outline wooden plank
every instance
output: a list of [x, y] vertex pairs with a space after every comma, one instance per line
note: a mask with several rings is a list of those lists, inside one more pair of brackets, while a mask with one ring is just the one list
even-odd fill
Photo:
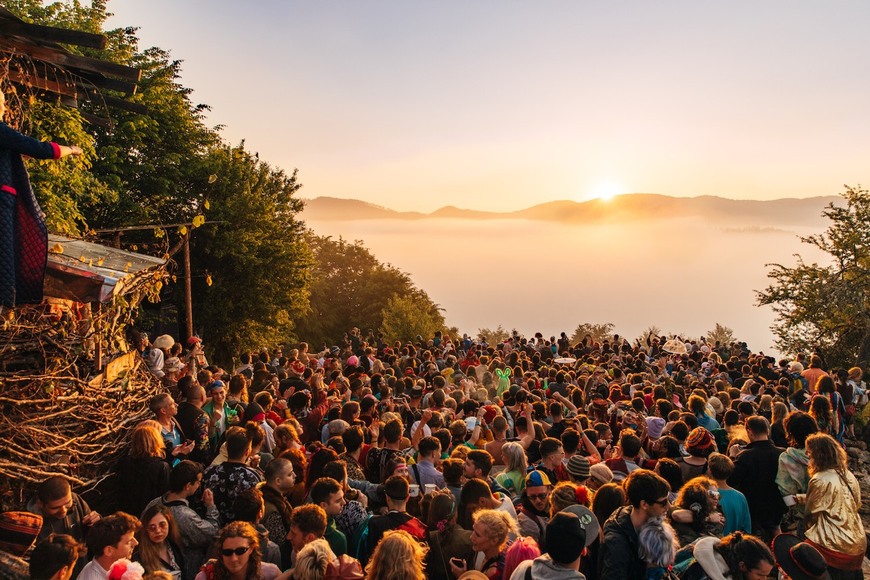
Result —
[[101, 74], [82, 71], [78, 75], [87, 82], [79, 85], [85, 88], [89, 83], [101, 89], [106, 89], [115, 91], [129, 95], [135, 95], [137, 91], [137, 85], [132, 82], [109, 78]]
[[97, 116], [83, 111], [79, 111], [79, 112], [83, 119], [94, 125], [106, 128], [112, 128], [114, 125], [113, 121], [110, 119]]
[[96, 59], [72, 54], [62, 49], [46, 47], [34, 44], [18, 37], [0, 37], [0, 48], [16, 53], [23, 53], [35, 59], [62, 66], [81, 69], [85, 71], [95, 72], [133, 82], [139, 82], [141, 75], [141, 70], [130, 67]]
[[19, 35], [40, 41], [63, 43], [99, 49], [105, 49], [108, 39], [103, 35], [26, 23], [6, 18], [0, 18], [0, 34], [7, 35]]
[[79, 96], [80, 92], [73, 83], [50, 80], [44, 77], [26, 72], [17, 71], [9, 69], [8, 74], [9, 80], [23, 85], [75, 98]]

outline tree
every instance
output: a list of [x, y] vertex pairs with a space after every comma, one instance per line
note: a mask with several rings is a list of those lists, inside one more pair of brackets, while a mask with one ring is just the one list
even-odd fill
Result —
[[572, 344], [580, 343], [586, 336], [590, 336], [593, 342], [599, 342], [612, 337], [615, 325], [611, 323], [596, 324], [594, 323], [582, 323], [577, 326], [570, 339]]
[[717, 342], [722, 345], [727, 345], [735, 340], [732, 328], [716, 323], [714, 329], [708, 332], [706, 336], [707, 342], [711, 345], [715, 345]]
[[399, 340], [403, 341], [415, 341], [417, 336], [421, 336], [424, 340], [434, 335], [436, 331], [444, 329], [444, 319], [438, 310], [428, 307], [422, 297], [411, 294], [404, 296], [395, 295], [389, 299], [382, 313], [382, 322], [380, 329], [387, 341]]
[[408, 274], [389, 264], [381, 263], [361, 241], [350, 242], [341, 238], [335, 239], [308, 232], [305, 237], [312, 252], [312, 261], [310, 295], [310, 309], [298, 322], [298, 336], [318, 346], [324, 342], [335, 344], [341, 339], [346, 331], [355, 326], [365, 331], [381, 328], [384, 320], [384, 312], [391, 298], [397, 296], [402, 298], [413, 297], [419, 309], [429, 312], [434, 318], [443, 318], [437, 306], [424, 291], [416, 288]]
[[796, 256], [797, 264], [791, 267], [780, 264], [771, 264], [768, 277], [772, 282], [762, 291], [756, 291], [758, 304], [772, 306], [777, 318], [771, 329], [775, 334], [777, 348], [785, 353], [795, 353], [820, 348], [824, 351], [830, 365], [867, 365], [870, 361], [870, 192], [860, 187], [845, 186], [843, 196], [845, 207], [830, 203], [821, 214], [832, 222], [823, 234], [801, 237], [802, 241], [830, 255], [830, 264], [806, 263], [800, 255]]
[[504, 329], [502, 325], [499, 325], [496, 329], [482, 328], [478, 329], [477, 338], [480, 340], [485, 340], [488, 345], [495, 345], [503, 342], [511, 336], [510, 332]]

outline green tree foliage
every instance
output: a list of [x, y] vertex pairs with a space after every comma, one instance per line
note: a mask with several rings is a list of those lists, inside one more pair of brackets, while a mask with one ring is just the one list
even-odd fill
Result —
[[510, 337], [511, 333], [500, 325], [494, 329], [486, 328], [482, 328], [478, 329], [477, 336], [478, 340], [485, 340], [488, 345], [495, 345], [503, 342]]
[[386, 305], [382, 312], [382, 322], [380, 329], [388, 341], [398, 340], [405, 341], [413, 341], [418, 336], [428, 339], [437, 331], [444, 328], [444, 318], [437, 309], [430, 307], [424, 299], [425, 293], [418, 291], [404, 296], [395, 295], [388, 300]]
[[716, 323], [714, 328], [706, 334], [707, 343], [714, 346], [717, 342], [723, 345], [727, 345], [735, 340], [734, 334], [732, 329], [719, 323]]
[[[295, 172], [289, 175], [262, 162], [239, 146], [234, 148], [226, 146], [212, 149], [205, 160], [201, 185], [202, 191], [208, 191], [210, 205], [209, 220], [218, 222], [197, 229], [191, 239], [191, 257], [197, 268], [211, 275], [212, 285], [207, 284], [208, 277], [200, 276], [194, 279], [194, 310], [197, 329], [201, 329], [218, 356], [224, 360], [243, 349], [254, 349], [290, 340], [294, 334], [294, 319], [299, 317], [307, 304], [310, 256], [303, 234], [304, 225], [296, 218], [303, 204], [295, 195], [300, 186]], [[212, 185], [208, 184], [210, 174], [217, 176]]]
[[870, 361], [870, 192], [860, 187], [847, 187], [842, 195], [845, 206], [830, 204], [821, 214], [830, 220], [830, 225], [823, 234], [802, 237], [802, 241], [830, 255], [830, 264], [806, 263], [799, 255], [795, 266], [772, 264], [768, 276], [771, 282], [767, 288], [756, 293], [759, 305], [771, 305], [776, 315], [776, 321], [771, 328], [777, 338], [776, 345], [784, 353], [808, 351], [816, 347], [822, 348], [831, 365], [867, 365]]
[[611, 323], [580, 323], [571, 336], [571, 344], [575, 344], [581, 342], [585, 337], [589, 336], [593, 342], [599, 342], [612, 337], [615, 326]]
[[441, 316], [437, 307], [425, 292], [416, 288], [407, 274], [389, 264], [382, 264], [360, 241], [350, 242], [341, 238], [337, 239], [316, 235], [310, 232], [305, 237], [312, 253], [313, 262], [311, 271], [310, 310], [298, 323], [298, 336], [316, 345], [337, 343], [351, 327], [356, 326], [364, 330], [381, 328], [384, 318], [384, 310], [393, 296], [412, 297], [418, 301], [418, 307], [436, 318]]

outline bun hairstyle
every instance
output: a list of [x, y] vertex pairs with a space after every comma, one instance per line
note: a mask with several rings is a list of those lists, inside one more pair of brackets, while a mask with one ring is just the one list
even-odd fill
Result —
[[775, 559], [769, 547], [759, 537], [736, 532], [723, 538], [719, 545], [715, 548], [727, 563], [732, 574], [737, 574], [740, 570], [740, 563], [743, 563], [746, 569], [753, 569], [758, 567], [760, 563], [765, 562], [775, 566]]

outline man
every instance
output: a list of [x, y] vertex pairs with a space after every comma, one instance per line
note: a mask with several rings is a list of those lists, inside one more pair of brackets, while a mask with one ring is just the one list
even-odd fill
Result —
[[88, 534], [87, 543], [89, 551], [93, 555], [93, 559], [85, 566], [77, 577], [77, 580], [104, 580], [108, 578], [111, 566], [117, 561], [123, 558], [129, 560], [132, 556], [134, 548], [139, 544], [133, 535], [141, 526], [140, 522], [134, 517], [123, 512], [116, 513], [101, 519], [94, 524]]
[[327, 477], [321, 477], [313, 483], [310, 493], [312, 503], [321, 507], [327, 515], [327, 526], [324, 536], [333, 552], [338, 556], [345, 555], [348, 551], [347, 538], [343, 532], [338, 529], [335, 519], [341, 512], [346, 502], [341, 485], [334, 479]]
[[591, 465], [589, 459], [580, 455], [573, 455], [568, 461], [566, 468], [569, 477], [569, 481], [578, 485], [588, 486], [588, 481], [591, 476]]
[[649, 518], [663, 517], [666, 513], [669, 503], [670, 486], [665, 480], [653, 472], [645, 469], [636, 469], [628, 476], [623, 485], [630, 505], [621, 507], [604, 524], [603, 538], [599, 550], [599, 578], [608, 578], [632, 580], [645, 578], [646, 565], [638, 554], [639, 545], [638, 531]]
[[29, 575], [36, 580], [71, 580], [75, 567], [80, 555], [81, 546], [70, 536], [61, 534], [37, 544], [30, 556]]
[[436, 437], [425, 437], [420, 442], [418, 446], [419, 456], [417, 463], [412, 466], [411, 473], [414, 482], [420, 486], [421, 491], [425, 489], [425, 485], [430, 484], [434, 484], [438, 490], [445, 487], [445, 481], [442, 473], [436, 469], [435, 462], [439, 460], [441, 455], [441, 443]]
[[83, 543], [88, 529], [100, 519], [100, 515], [91, 509], [85, 501], [77, 494], [72, 492], [69, 482], [63, 476], [51, 476], [39, 485], [36, 495], [27, 503], [26, 511], [43, 516], [43, 523], [38, 536], [38, 542], [46, 539], [52, 534], [66, 534], [72, 536], [78, 543]]
[[644, 461], [639, 458], [642, 447], [641, 439], [635, 433], [632, 429], [626, 428], [620, 432], [619, 444], [617, 455], [609, 459], [604, 462], [611, 470], [613, 474], [613, 481], [618, 482], [623, 481], [630, 473], [639, 468], [644, 468], [649, 469], [654, 467], [655, 462], [651, 460]]
[[[309, 543], [324, 536], [327, 526], [327, 515], [321, 506], [312, 504], [307, 504], [296, 508], [292, 512], [288, 533], [286, 539], [292, 549], [291, 562], [295, 562], [295, 557], [302, 548]], [[283, 568], [287, 567], [291, 564], [285, 561]]]
[[548, 524], [546, 530], [548, 539], [544, 554], [533, 560], [527, 560], [519, 564], [509, 580], [553, 579], [576, 580], [585, 580], [584, 575], [579, 572], [580, 562], [586, 542], [586, 529], [576, 514], [565, 512], [558, 512]]
[[267, 464], [265, 470], [265, 481], [257, 486], [263, 496], [265, 507], [265, 512], [261, 522], [269, 532], [269, 537], [276, 541], [287, 536], [292, 511], [292, 507], [286, 495], [293, 489], [296, 480], [292, 463], [285, 458], [277, 457]]
[[154, 500], [145, 507], [146, 512], [152, 505], [159, 503], [170, 509], [178, 529], [185, 555], [184, 569], [184, 578], [195, 576], [206, 559], [206, 551], [217, 537], [220, 528], [219, 513], [214, 501], [214, 497], [210, 489], [204, 489], [202, 495], [206, 515], [204, 519], [189, 506], [189, 498], [194, 495], [201, 486], [203, 475], [203, 470], [200, 464], [187, 460], [183, 460], [174, 466], [170, 474], [169, 491], [161, 497]]
[[538, 544], [542, 546], [546, 544], [546, 527], [549, 520], [549, 497], [552, 490], [552, 483], [547, 474], [542, 470], [536, 470], [529, 473], [525, 479], [525, 487], [522, 493], [522, 503], [518, 515], [519, 528], [522, 535], [534, 538]]
[[282, 565], [281, 551], [278, 545], [270, 539], [269, 531], [260, 523], [265, 512], [265, 506], [262, 493], [255, 487], [244, 490], [236, 497], [233, 506], [237, 521], [247, 522], [253, 526], [259, 535], [260, 550], [262, 561], [274, 564], [279, 567]]
[[386, 514], [372, 517], [368, 523], [368, 535], [366, 545], [366, 558], [372, 554], [375, 548], [382, 538], [385, 532], [392, 530], [401, 529], [406, 531], [419, 541], [426, 541], [426, 527], [421, 521], [407, 513], [406, 508], [410, 493], [409, 482], [400, 476], [391, 476], [385, 481], [384, 490], [388, 510]]
[[384, 446], [380, 448], [376, 447], [369, 450], [366, 461], [366, 470], [369, 482], [377, 484], [381, 483], [390, 475], [389, 468], [393, 462], [401, 453], [400, 444], [402, 436], [402, 424], [397, 418], [386, 423], [383, 428], [383, 433], [385, 441]]
[[509, 495], [508, 491], [495, 480], [490, 474], [492, 467], [492, 458], [490, 454], [484, 450], [470, 450], [466, 457], [463, 476], [467, 479], [484, 479], [488, 484], [492, 492], [507, 495]]
[[734, 471], [727, 480], [728, 484], [742, 493], [746, 498], [749, 508], [754, 535], [760, 536], [768, 544], [779, 532], [779, 525], [786, 508], [776, 482], [779, 463], [779, 457], [783, 450], [775, 446], [769, 439], [770, 424], [766, 418], [756, 415], [746, 419], [745, 426], [750, 442], [734, 461]]
[[161, 432], [166, 448], [167, 454], [171, 455], [173, 464], [185, 458], [194, 448], [194, 441], [186, 441], [181, 428], [176, 418], [178, 411], [178, 405], [167, 392], [153, 396], [149, 403], [149, 408], [155, 419], [161, 426]]
[[201, 408], [205, 401], [205, 390], [189, 375], [179, 380], [178, 386], [186, 399], [178, 407], [176, 417], [185, 439], [193, 442], [193, 448], [187, 458], [206, 465], [210, 463], [209, 430], [209, 417]]
[[246, 463], [251, 451], [251, 444], [247, 438], [246, 431], [241, 427], [235, 426], [228, 429], [225, 439], [228, 459], [224, 463], [210, 466], [205, 472], [203, 479], [203, 485], [214, 493], [215, 503], [221, 515], [221, 524], [224, 525], [236, 519], [232, 505], [239, 493], [262, 482], [262, 477], [259, 472], [249, 467]]
[[565, 454], [560, 440], [552, 437], [547, 437], [541, 442], [540, 449], [542, 460], [537, 469], [546, 473], [551, 482], [555, 483], [569, 480], [569, 476], [562, 461]]
[[227, 391], [225, 383], [220, 380], [214, 380], [207, 385], [206, 392], [210, 398], [201, 408], [209, 418], [209, 445], [211, 454], [216, 455], [220, 447], [224, 435], [227, 429], [239, 421], [238, 413], [226, 403]]
[[546, 435], [553, 438], [560, 439], [563, 432], [568, 426], [563, 417], [563, 405], [559, 402], [551, 402], [548, 408], [549, 413], [551, 418], [552, 424], [546, 431]]

